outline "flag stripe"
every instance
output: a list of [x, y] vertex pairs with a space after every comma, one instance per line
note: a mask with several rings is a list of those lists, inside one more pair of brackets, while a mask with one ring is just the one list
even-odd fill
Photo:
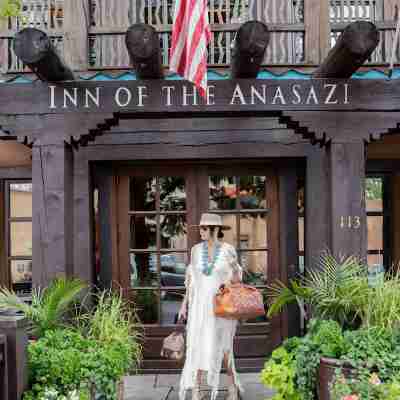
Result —
[[208, 13], [207, 0], [176, 0], [172, 36], [170, 59], [170, 70], [176, 72], [184, 78], [194, 83], [202, 96], [205, 96], [207, 85], [207, 47], [211, 39], [211, 34], [208, 17]]

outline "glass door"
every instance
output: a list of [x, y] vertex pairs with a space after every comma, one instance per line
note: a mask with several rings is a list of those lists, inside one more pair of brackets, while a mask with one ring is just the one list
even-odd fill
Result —
[[[120, 285], [134, 302], [142, 323], [149, 325], [171, 326], [175, 323], [184, 292], [184, 282], [186, 267], [189, 262], [190, 248], [200, 240], [197, 225], [202, 212], [214, 212], [221, 215], [225, 224], [232, 228], [225, 233], [224, 240], [236, 248], [240, 262], [244, 269], [244, 281], [264, 291], [268, 281], [279, 278], [281, 272], [278, 267], [279, 251], [277, 178], [262, 164], [249, 167], [238, 164], [199, 164], [166, 165], [158, 167], [141, 165], [137, 167], [118, 168], [115, 172], [116, 176], [115, 195], [116, 201], [115, 216], [117, 220], [115, 256], [113, 264], [113, 278], [116, 285]], [[267, 322], [264, 316], [248, 323]]]

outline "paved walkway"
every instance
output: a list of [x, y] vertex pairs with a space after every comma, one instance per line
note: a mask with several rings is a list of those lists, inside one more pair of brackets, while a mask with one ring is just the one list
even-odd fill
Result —
[[[130, 376], [125, 378], [125, 393], [124, 400], [178, 400], [178, 395], [179, 375], [140, 375], [136, 376]], [[272, 397], [273, 392], [265, 387], [260, 383], [259, 374], [240, 374], [240, 380], [244, 388], [243, 400], [267, 400]], [[224, 400], [226, 393], [226, 376], [221, 374], [221, 388], [217, 400]], [[187, 394], [187, 400], [190, 400], [190, 394]]]

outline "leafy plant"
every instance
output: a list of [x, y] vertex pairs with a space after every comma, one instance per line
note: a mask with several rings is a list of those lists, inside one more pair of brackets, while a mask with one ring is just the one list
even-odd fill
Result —
[[266, 362], [264, 368], [261, 373], [261, 382], [265, 385], [276, 390], [276, 394], [272, 398], [272, 400], [303, 400], [300, 394], [297, 390], [295, 384], [296, 369], [295, 350], [298, 345], [298, 343], [293, 346], [287, 343], [286, 344], [273, 351], [270, 360]]
[[22, 6], [22, 1], [20, 0], [1, 0], [0, 3], [0, 18], [13, 17], [18, 16], [20, 13]]
[[363, 308], [363, 318], [365, 326], [377, 326], [383, 328], [394, 330], [398, 330], [400, 327], [400, 272], [398, 271], [386, 275], [384, 282], [370, 289], [370, 294], [368, 299]]
[[47, 330], [53, 330], [64, 325], [67, 314], [71, 307], [77, 300], [79, 295], [88, 285], [77, 279], [69, 279], [61, 278], [52, 281], [47, 288], [33, 290], [32, 297], [32, 305], [26, 303], [17, 296], [16, 293], [4, 287], [0, 288], [0, 308], [7, 309], [13, 309], [23, 313], [27, 319], [32, 323], [31, 332], [35, 337], [42, 337]]
[[288, 287], [281, 282], [276, 282], [269, 286], [271, 304], [268, 315], [270, 317], [281, 311], [286, 305], [297, 302], [301, 307], [304, 301], [311, 307], [314, 317], [322, 319], [334, 319], [342, 326], [351, 326], [360, 316], [363, 306], [367, 304], [369, 291], [366, 267], [356, 258], [352, 256], [339, 261], [327, 251], [320, 256], [319, 261], [315, 268], [308, 271], [306, 276], [297, 280], [292, 280]]

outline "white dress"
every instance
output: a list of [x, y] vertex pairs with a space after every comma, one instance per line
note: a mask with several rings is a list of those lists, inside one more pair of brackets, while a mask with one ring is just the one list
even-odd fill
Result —
[[229, 365], [232, 370], [235, 382], [240, 391], [243, 391], [238, 379], [234, 361], [233, 346], [233, 341], [238, 321], [219, 318], [214, 315], [213, 300], [221, 285], [229, 283], [234, 275], [234, 268], [237, 268], [241, 279], [241, 269], [237, 261], [237, 255], [234, 247], [226, 243], [221, 243], [219, 254], [215, 262], [213, 272], [209, 275], [205, 275], [202, 271], [202, 242], [193, 246], [191, 253], [191, 262], [187, 269], [185, 284], [189, 303], [187, 328], [186, 358], [180, 381], [179, 400], [184, 400], [187, 390], [196, 386], [198, 370], [207, 371], [207, 383], [211, 388], [211, 400], [215, 400], [218, 391], [220, 371], [225, 352], [229, 355]]

